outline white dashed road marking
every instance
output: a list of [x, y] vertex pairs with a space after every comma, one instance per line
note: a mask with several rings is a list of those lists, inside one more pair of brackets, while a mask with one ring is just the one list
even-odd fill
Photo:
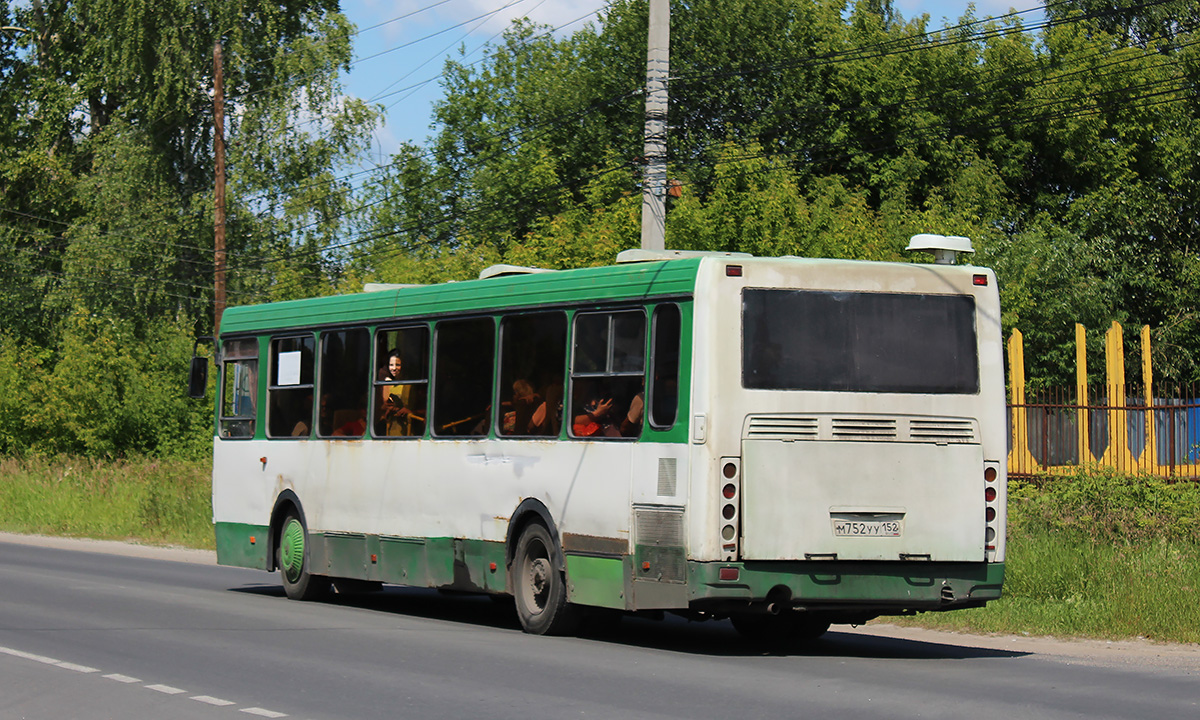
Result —
[[256, 707], [252, 707], [250, 708], [245, 708], [241, 709], [241, 712], [255, 715], [267, 718], [279, 718], [288, 717], [285, 713], [276, 712]]
[[151, 685], [146, 685], [145, 688], [170, 695], [182, 694], [187, 691], [170, 686], [158, 684], [153, 684]]
[[222, 707], [236, 704], [231, 701], [204, 695], [194, 696], [189, 699], [216, 706]]
[[[99, 669], [88, 666], [62, 661], [56, 659], [6, 647], [0, 645], [0, 653], [40, 663], [59, 667], [81, 673], [98, 673]], [[288, 717], [288, 714], [257, 707], [240, 708], [241, 712], [261, 717], [274, 719]], [[224, 707], [237, 704], [231, 701], [206, 695], [196, 695], [188, 699], [219, 707]], [[161, 684], [146, 684], [145, 688], [169, 695], [177, 695], [185, 693], [183, 689]], [[141, 679], [117, 673], [102, 675], [103, 678], [126, 684], [142, 683]]]
[[58, 667], [83, 673], [95, 673], [100, 671], [96, 668], [90, 667], [67, 662], [60, 662], [55, 663]]
[[59, 661], [55, 659], [0, 646], [0, 653], [2, 653], [21, 658], [31, 660], [45, 664], [56, 665]]

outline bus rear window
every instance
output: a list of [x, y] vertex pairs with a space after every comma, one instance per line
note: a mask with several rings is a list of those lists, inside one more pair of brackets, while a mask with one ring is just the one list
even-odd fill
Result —
[[745, 289], [743, 296], [743, 386], [752, 389], [906, 393], [971, 394], [979, 391], [979, 379], [974, 297], [966, 295], [942, 295], [812, 291], [777, 289]]

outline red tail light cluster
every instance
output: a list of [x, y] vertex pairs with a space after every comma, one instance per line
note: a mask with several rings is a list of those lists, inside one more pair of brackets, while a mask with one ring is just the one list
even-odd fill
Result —
[[997, 486], [997, 481], [999, 474], [998, 470], [995, 466], [987, 465], [984, 472], [985, 521], [986, 525], [985, 534], [985, 551], [996, 551], [996, 541], [998, 534], [996, 523], [998, 512], [996, 505], [999, 494]]
[[736, 560], [738, 556], [740, 509], [740, 458], [721, 458], [720, 498], [718, 505], [720, 509], [720, 534], [721, 556], [724, 561]]

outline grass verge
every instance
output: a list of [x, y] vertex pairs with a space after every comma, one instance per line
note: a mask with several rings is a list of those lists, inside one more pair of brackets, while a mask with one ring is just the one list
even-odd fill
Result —
[[150, 459], [107, 461], [62, 457], [47, 459], [33, 457], [0, 459], [0, 529], [7, 532], [132, 541], [146, 544], [173, 545], [204, 549], [214, 549], [211, 503], [211, 463]]

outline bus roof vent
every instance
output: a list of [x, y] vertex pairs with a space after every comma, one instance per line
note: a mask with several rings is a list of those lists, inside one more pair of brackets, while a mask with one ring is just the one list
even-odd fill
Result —
[[497, 277], [554, 272], [556, 270], [548, 269], [518, 266], [506, 264], [496, 264], [486, 268], [479, 273], [479, 279], [485, 279]]
[[911, 237], [906, 250], [930, 252], [934, 257], [935, 264], [955, 264], [958, 252], [974, 252], [969, 238], [960, 236], [947, 236], [932, 234], [918, 234]]
[[668, 260], [675, 259], [706, 257], [731, 258], [752, 258], [753, 254], [738, 252], [693, 251], [685, 250], [649, 250], [636, 248], [620, 252], [617, 256], [617, 264]]
[[416, 287], [423, 287], [423, 284], [400, 284], [378, 283], [366, 283], [363, 287], [363, 291], [368, 293]]

